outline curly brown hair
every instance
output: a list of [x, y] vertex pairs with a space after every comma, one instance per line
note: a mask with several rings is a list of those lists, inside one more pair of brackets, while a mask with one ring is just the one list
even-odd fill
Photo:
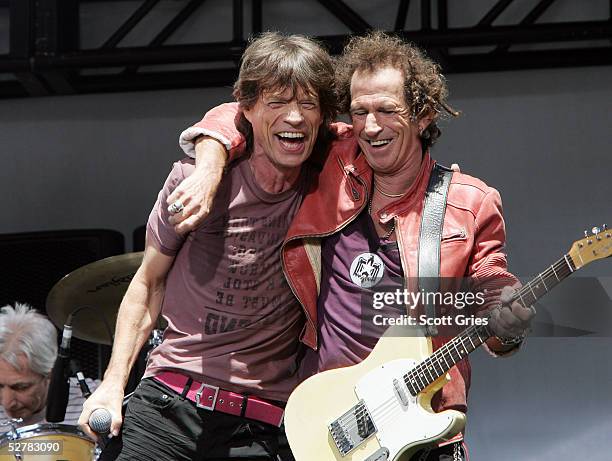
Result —
[[[250, 44], [244, 52], [238, 78], [235, 83], [233, 94], [242, 109], [251, 109], [263, 92], [282, 90], [289, 88], [295, 93], [299, 88], [318, 97], [319, 105], [323, 119], [315, 147], [315, 151], [324, 151], [327, 143], [332, 137], [330, 125], [335, 118], [339, 109], [336, 92], [333, 62], [328, 52], [317, 42], [310, 38], [300, 35], [286, 35], [276, 32], [266, 32], [250, 40]], [[238, 128], [247, 137], [247, 150], [252, 150], [253, 136], [251, 125], [242, 114], [238, 122]]]
[[440, 70], [440, 66], [428, 58], [425, 53], [414, 45], [403, 41], [399, 38], [380, 31], [374, 31], [365, 36], [352, 37], [344, 49], [342, 56], [338, 60], [336, 70], [336, 82], [340, 106], [343, 111], [348, 112], [351, 100], [350, 89], [352, 76], [356, 71], [370, 73], [374, 72], [382, 67], [391, 66], [401, 71], [405, 77], [404, 84], [404, 94], [405, 100], [410, 109], [412, 119], [416, 121], [427, 115], [433, 115], [433, 120], [421, 134], [421, 139], [425, 150], [434, 143], [442, 133], [436, 123], [442, 110], [454, 116], [459, 115], [446, 102], [448, 91], [445, 79]]

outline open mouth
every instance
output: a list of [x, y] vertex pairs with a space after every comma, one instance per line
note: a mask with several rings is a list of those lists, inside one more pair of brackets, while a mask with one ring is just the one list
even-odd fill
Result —
[[304, 144], [305, 140], [305, 134], [300, 132], [279, 132], [274, 135], [279, 139], [280, 143], [285, 149], [290, 150], [297, 150], [302, 148]]
[[391, 143], [392, 141], [392, 139], [382, 139], [380, 140], [367, 140], [368, 143], [373, 147], [382, 147], [387, 145]]

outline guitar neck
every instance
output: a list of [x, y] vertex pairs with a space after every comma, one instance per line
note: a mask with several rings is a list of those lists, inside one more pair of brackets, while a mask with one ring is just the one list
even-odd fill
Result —
[[[455, 337], [410, 371], [403, 378], [411, 394], [415, 396], [447, 372], [457, 363], [475, 350], [493, 335], [487, 325], [473, 325]], [[563, 280], [577, 270], [576, 264], [569, 255], [565, 255], [514, 293], [511, 298], [512, 302], [519, 301], [523, 306], [527, 307], [532, 305]]]

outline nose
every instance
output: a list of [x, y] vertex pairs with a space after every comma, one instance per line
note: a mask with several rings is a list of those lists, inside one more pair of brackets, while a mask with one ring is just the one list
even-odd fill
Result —
[[285, 121], [293, 126], [301, 124], [304, 120], [304, 118], [301, 107], [298, 103], [294, 101], [288, 104], [288, 111], [285, 118]]
[[11, 408], [15, 404], [16, 400], [15, 396], [15, 392], [7, 386], [5, 386], [0, 389], [0, 404], [5, 408]]
[[382, 127], [379, 126], [377, 121], [375, 115], [370, 113], [366, 116], [364, 132], [368, 137], [373, 138], [377, 135], [382, 131]]

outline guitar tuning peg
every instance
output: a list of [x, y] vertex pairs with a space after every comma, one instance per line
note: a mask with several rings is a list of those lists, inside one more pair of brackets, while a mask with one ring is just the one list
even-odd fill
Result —
[[588, 232], [587, 230], [584, 230], [584, 237], [587, 238], [589, 237]]
[[592, 235], [596, 235], [600, 233], [601, 231], [602, 230], [598, 227], [593, 227], [591, 231], [592, 233]]
[[606, 231], [607, 229], [607, 225], [604, 223], [602, 226], [603, 231]]

